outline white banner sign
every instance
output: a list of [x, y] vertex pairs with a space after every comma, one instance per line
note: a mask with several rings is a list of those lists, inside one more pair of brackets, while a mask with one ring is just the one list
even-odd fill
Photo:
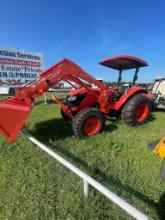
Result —
[[5, 48], [0, 48], [0, 87], [18, 87], [23, 84], [27, 83], [33, 80], [38, 77], [39, 73], [43, 70], [43, 54], [41, 53], [29, 52], [22, 50], [13, 49]]

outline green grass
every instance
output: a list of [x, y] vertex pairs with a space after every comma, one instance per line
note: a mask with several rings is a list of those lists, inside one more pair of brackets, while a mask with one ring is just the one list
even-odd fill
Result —
[[[145, 213], [150, 215], [154, 219], [164, 219], [165, 213], [165, 184], [160, 180], [159, 173], [162, 160], [151, 153], [147, 148], [147, 142], [157, 139], [165, 134], [165, 130], [164, 126], [165, 116], [165, 112], [153, 112], [149, 122], [139, 127], [133, 128], [128, 127], [121, 121], [107, 121], [104, 132], [99, 135], [83, 140], [79, 139], [73, 135], [71, 124], [62, 120], [60, 115], [59, 106], [49, 101], [48, 105], [44, 105], [40, 97], [36, 103], [26, 124], [30, 133], [44, 143], [48, 145], [56, 152], [96, 179], [130, 203]], [[0, 220], [7, 220], [16, 219], [29, 220], [34, 219], [40, 220], [44, 219], [71, 220], [79, 220], [122, 219], [132, 219], [130, 216], [91, 187], [88, 200], [83, 195], [83, 184], [81, 179], [69, 171], [49, 156], [32, 144], [20, 134], [14, 143], [7, 143], [3, 137], [0, 138]]]

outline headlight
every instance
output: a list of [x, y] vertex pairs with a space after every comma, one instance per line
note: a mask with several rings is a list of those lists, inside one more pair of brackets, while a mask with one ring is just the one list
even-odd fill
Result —
[[75, 101], [77, 97], [78, 96], [70, 96], [66, 99], [69, 101]]

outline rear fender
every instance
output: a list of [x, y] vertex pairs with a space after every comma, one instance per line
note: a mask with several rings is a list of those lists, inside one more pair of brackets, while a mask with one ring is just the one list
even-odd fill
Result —
[[147, 90], [140, 87], [134, 87], [136, 88], [131, 88], [126, 91], [128, 92], [126, 92], [121, 96], [119, 100], [115, 102], [115, 109], [118, 111], [120, 111], [123, 107], [134, 95], [139, 94], [145, 94], [146, 96], [148, 95], [148, 91]]

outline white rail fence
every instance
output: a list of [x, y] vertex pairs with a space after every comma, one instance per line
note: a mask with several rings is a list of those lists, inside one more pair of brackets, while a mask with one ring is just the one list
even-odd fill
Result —
[[81, 178], [83, 179], [84, 185], [84, 194], [87, 198], [89, 190], [89, 185], [93, 187], [100, 192], [110, 200], [116, 204], [121, 208], [127, 212], [127, 213], [133, 217], [138, 220], [151, 220], [151, 218], [140, 211], [121, 198], [111, 191], [91, 177], [69, 162], [60, 156], [45, 145], [40, 142], [33, 137], [29, 134], [27, 132], [23, 131], [23, 133], [30, 141], [55, 159], [66, 167], [71, 171]]

